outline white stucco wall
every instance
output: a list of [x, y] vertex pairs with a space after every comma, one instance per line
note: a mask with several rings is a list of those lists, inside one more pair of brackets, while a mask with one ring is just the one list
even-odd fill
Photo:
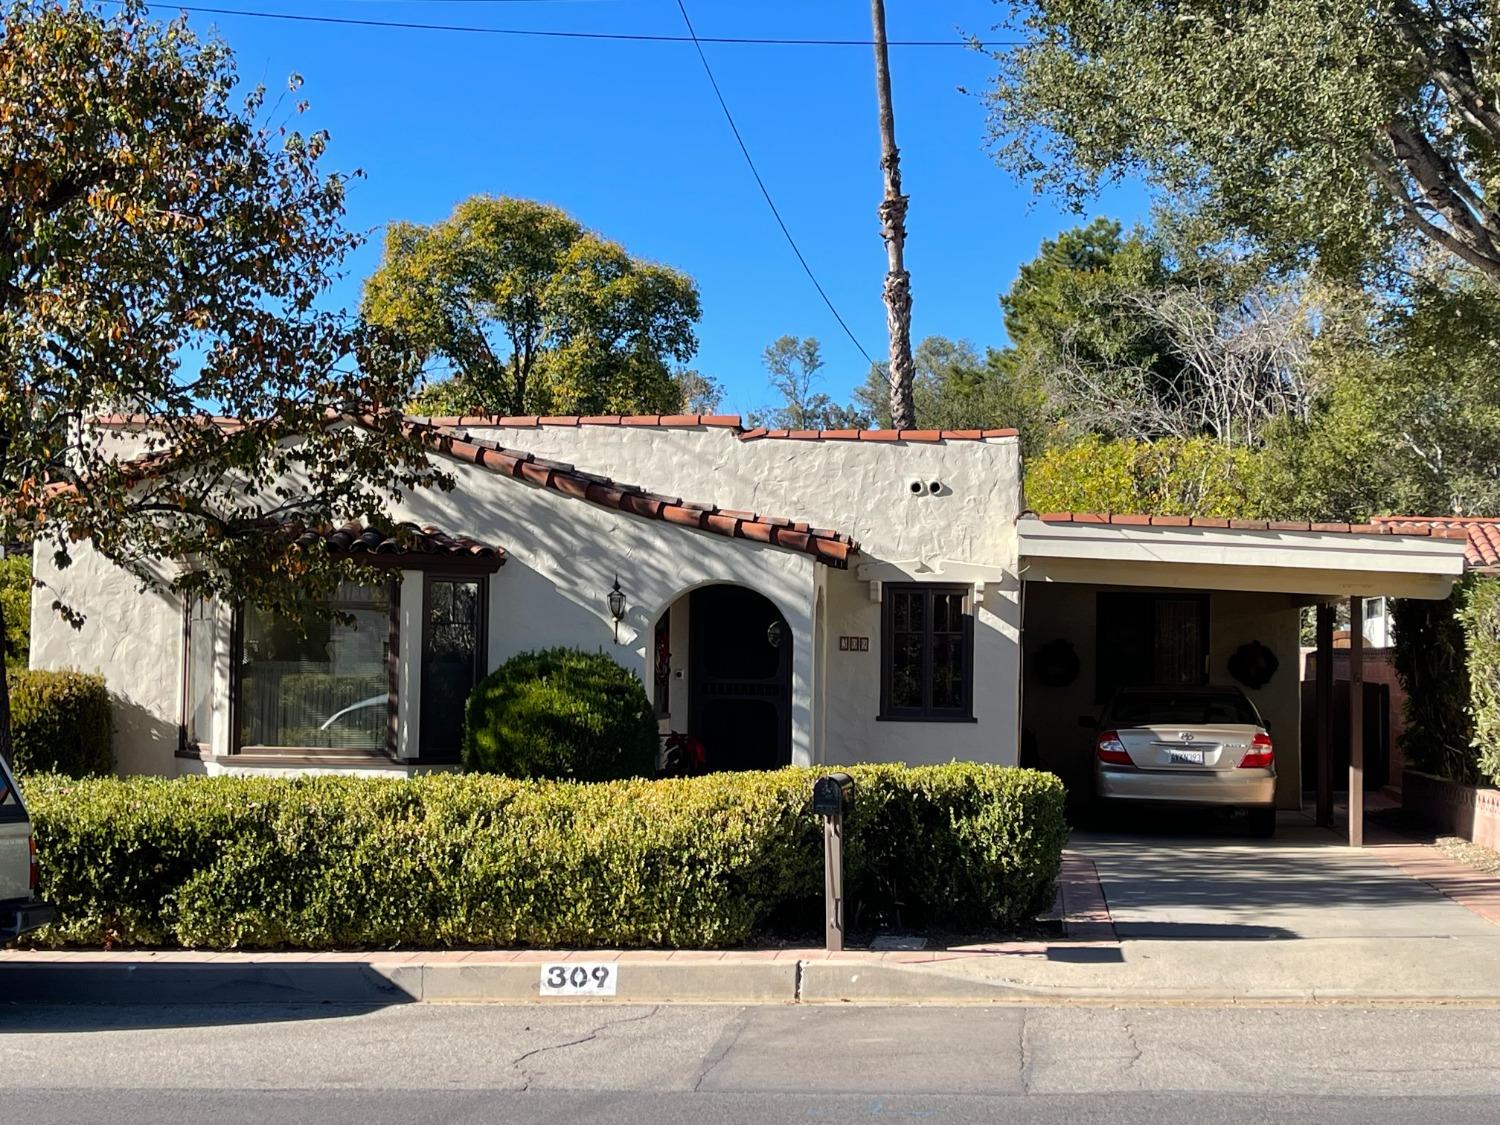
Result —
[[[1062, 638], [1072, 642], [1081, 665], [1078, 677], [1065, 687], [1050, 687], [1040, 682], [1029, 665], [1023, 680], [1022, 724], [1036, 740], [1040, 767], [1060, 774], [1071, 792], [1089, 793], [1092, 785], [1092, 732], [1079, 726], [1080, 716], [1098, 716], [1103, 704], [1093, 698], [1097, 663], [1096, 598], [1101, 589], [1143, 592], [1139, 587], [1114, 587], [1069, 583], [1029, 582], [1025, 594], [1025, 659], [1051, 640]], [[1300, 757], [1299, 612], [1297, 599], [1285, 594], [1209, 591], [1209, 678], [1213, 684], [1234, 684], [1226, 666], [1230, 655], [1242, 644], [1257, 640], [1271, 649], [1280, 662], [1276, 676], [1261, 689], [1242, 688], [1270, 725], [1276, 752], [1279, 807], [1296, 808], [1300, 803]]]
[[[443, 460], [457, 487], [411, 494], [391, 506], [391, 518], [430, 524], [506, 548], [508, 563], [489, 580], [489, 666], [539, 645], [564, 645], [607, 652], [650, 685], [654, 622], [673, 604], [673, 717], [688, 714], [687, 593], [698, 586], [726, 581], [756, 590], [777, 604], [793, 636], [793, 759], [797, 762], [1016, 760], [1018, 612], [1014, 523], [1019, 502], [1019, 454], [1013, 439], [932, 443], [745, 441], [723, 428], [534, 427], [488, 433], [496, 441], [689, 500], [798, 519], [854, 535], [863, 547], [848, 571], [823, 567], [809, 555], [633, 516], [569, 498], [466, 463]], [[33, 607], [33, 663], [39, 667], [79, 667], [104, 673], [118, 699], [116, 744], [122, 771], [167, 773], [202, 767], [173, 760], [181, 705], [182, 616], [176, 597], [139, 590], [138, 580], [85, 550], [62, 575], [39, 556], [37, 574], [88, 619], [77, 634], [46, 608], [53, 594], [41, 591]], [[937, 576], [955, 562], [988, 568], [975, 615], [975, 723], [879, 722], [880, 607], [856, 567], [888, 563], [910, 577]], [[411, 571], [403, 584], [398, 754], [412, 756], [419, 727], [421, 574]], [[605, 598], [617, 573], [629, 604], [616, 641]], [[840, 635], [868, 636], [869, 652], [838, 652]], [[214, 751], [227, 752], [228, 707], [224, 698]], [[937, 495], [912, 495], [912, 481], [939, 482]], [[220, 678], [227, 697], [227, 627]], [[826, 619], [815, 629], [815, 607], [821, 594]]]
[[[54, 564], [50, 545], [38, 542], [33, 557], [33, 574], [43, 585], [32, 593], [30, 667], [40, 669], [73, 669], [104, 675], [113, 700], [116, 769], [121, 773], [171, 774], [179, 737], [183, 673], [183, 612], [180, 598], [156, 589], [141, 590], [141, 581], [115, 566], [85, 543], [71, 544], [72, 564], [61, 570]], [[85, 616], [77, 630], [51, 607], [56, 600]], [[163, 580], [171, 575], [165, 566], [156, 572]]]

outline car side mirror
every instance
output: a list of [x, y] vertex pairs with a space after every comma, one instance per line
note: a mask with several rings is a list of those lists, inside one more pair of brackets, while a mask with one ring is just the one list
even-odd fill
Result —
[[1097, 721], [1093, 716], [1087, 715], [1080, 715], [1078, 718], [1078, 726], [1082, 728], [1092, 730], [1097, 728]]

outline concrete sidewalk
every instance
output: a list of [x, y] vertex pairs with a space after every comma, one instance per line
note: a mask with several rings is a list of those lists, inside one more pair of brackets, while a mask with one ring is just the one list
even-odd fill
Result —
[[1035, 1002], [1039, 1000], [1118, 1003], [1386, 1001], [1500, 1002], [1500, 881], [1456, 864], [1436, 849], [1382, 834], [1363, 849], [1345, 849], [1331, 833], [1294, 820], [1273, 843], [1218, 837], [1075, 835], [1064, 866], [1056, 911], [1067, 935], [1060, 939], [914, 951], [829, 953], [818, 949], [731, 951], [475, 951], [287, 954], [164, 952], [0, 952], [0, 998], [30, 1002], [174, 1003], [319, 1002], [573, 1002], [542, 995], [547, 966], [610, 965], [614, 994], [578, 998], [626, 1003]]

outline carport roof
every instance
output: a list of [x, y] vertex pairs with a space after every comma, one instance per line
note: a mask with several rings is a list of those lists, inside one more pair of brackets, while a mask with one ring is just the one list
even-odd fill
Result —
[[1026, 512], [1018, 520], [1022, 577], [1029, 580], [1175, 588], [1256, 590], [1319, 597], [1356, 595], [1443, 598], [1464, 569], [1468, 532], [1447, 526], [1416, 521], [1358, 524], [1264, 521], [1069, 512], [1040, 515]]
[[1382, 516], [1375, 518], [1375, 523], [1383, 527], [1390, 526], [1398, 533], [1405, 534], [1417, 533], [1416, 528], [1429, 527], [1432, 533], [1464, 538], [1466, 542], [1465, 558], [1469, 569], [1483, 572], [1500, 570], [1500, 517], [1434, 517]]

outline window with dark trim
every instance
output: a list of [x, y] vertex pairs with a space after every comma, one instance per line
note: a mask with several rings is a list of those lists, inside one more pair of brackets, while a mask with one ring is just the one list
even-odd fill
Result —
[[185, 645], [182, 725], [184, 748], [196, 754], [207, 752], [213, 743], [215, 716], [214, 670], [218, 655], [218, 627], [216, 603], [206, 598], [193, 597], [185, 605], [184, 640]]
[[1138, 686], [1198, 687], [1208, 682], [1209, 600], [1205, 593], [1098, 592], [1096, 616], [1096, 701], [1107, 701], [1118, 688]]
[[891, 720], [973, 720], [973, 629], [969, 587], [928, 584], [885, 584], [882, 588], [882, 632], [881, 645], [882, 687], [881, 718]]
[[244, 606], [236, 615], [233, 644], [234, 749], [389, 751], [392, 709], [389, 661], [398, 642], [397, 617], [390, 611], [395, 595], [394, 581], [372, 585], [344, 584], [330, 601], [329, 613], [293, 623], [253, 606]]

